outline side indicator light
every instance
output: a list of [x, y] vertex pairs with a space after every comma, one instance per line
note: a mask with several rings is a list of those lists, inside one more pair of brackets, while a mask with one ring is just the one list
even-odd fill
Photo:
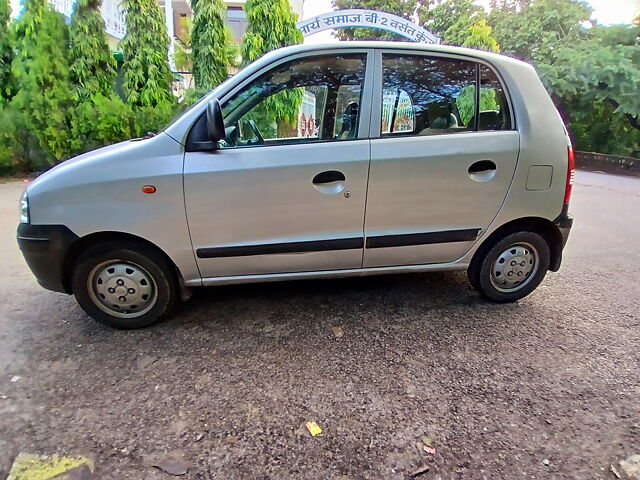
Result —
[[156, 192], [156, 187], [152, 185], [146, 185], [142, 187], [142, 192], [143, 192], [147, 194], [152, 194]]

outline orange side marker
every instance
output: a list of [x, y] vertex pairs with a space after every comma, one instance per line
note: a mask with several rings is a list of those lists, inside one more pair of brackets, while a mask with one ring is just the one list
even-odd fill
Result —
[[147, 194], [152, 194], [156, 192], [156, 187], [152, 185], [146, 185], [142, 187], [142, 191]]

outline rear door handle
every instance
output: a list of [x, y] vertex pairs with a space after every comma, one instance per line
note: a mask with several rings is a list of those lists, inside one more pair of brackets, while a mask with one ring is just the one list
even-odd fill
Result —
[[468, 173], [471, 174], [479, 173], [494, 170], [496, 170], [497, 166], [493, 161], [487, 160], [482, 160], [472, 164], [468, 169]]
[[312, 183], [315, 185], [320, 185], [332, 183], [337, 182], [344, 182], [346, 179], [345, 175], [341, 172], [333, 170], [325, 171], [318, 174], [314, 177]]
[[481, 160], [472, 164], [468, 169], [468, 173], [470, 178], [477, 182], [487, 182], [491, 180], [496, 176], [497, 168], [496, 164], [490, 160]]

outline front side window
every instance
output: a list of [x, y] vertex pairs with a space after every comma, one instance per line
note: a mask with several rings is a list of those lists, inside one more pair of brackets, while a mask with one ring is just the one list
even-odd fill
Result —
[[411, 55], [385, 54], [383, 58], [383, 83], [381, 132], [382, 136], [403, 135], [434, 135], [447, 134], [473, 130], [476, 111], [475, 91], [476, 85], [476, 76], [475, 63], [463, 60]]
[[222, 148], [348, 140], [357, 138], [360, 115], [361, 96], [364, 85], [366, 54], [343, 54], [339, 55], [307, 57], [280, 65], [252, 81], [224, 103], [222, 107], [228, 137], [220, 143]]

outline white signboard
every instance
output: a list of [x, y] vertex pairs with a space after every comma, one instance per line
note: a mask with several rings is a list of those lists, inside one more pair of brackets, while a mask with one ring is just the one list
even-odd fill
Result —
[[393, 14], [378, 11], [361, 9], [349, 9], [330, 12], [299, 22], [297, 26], [305, 37], [326, 30], [349, 27], [366, 27], [380, 29], [392, 32], [416, 42], [434, 44], [440, 43], [440, 38], [414, 23], [408, 20]]

